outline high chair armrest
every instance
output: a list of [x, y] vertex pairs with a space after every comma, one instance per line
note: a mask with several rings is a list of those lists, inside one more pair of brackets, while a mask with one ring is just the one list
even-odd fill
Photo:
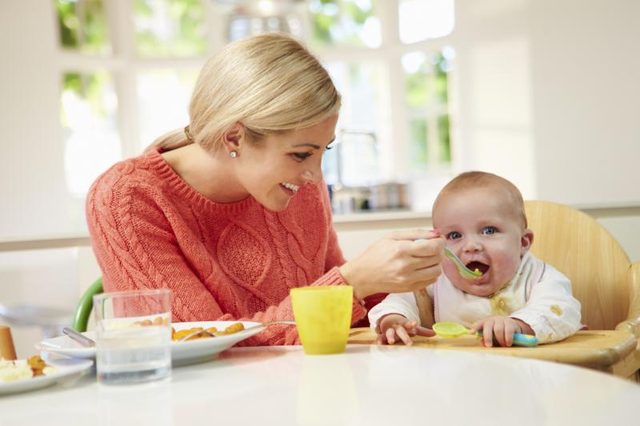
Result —
[[627, 331], [632, 334], [637, 338], [640, 339], [640, 317], [637, 318], [626, 320], [620, 323], [616, 326], [616, 330], [620, 330]]

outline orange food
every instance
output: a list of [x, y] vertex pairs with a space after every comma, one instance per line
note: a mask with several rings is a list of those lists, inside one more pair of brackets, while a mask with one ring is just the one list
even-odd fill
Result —
[[241, 323], [234, 323], [225, 328], [225, 329], [217, 334], [222, 335], [224, 335], [233, 334], [238, 332], [244, 330], [244, 325]]
[[34, 356], [30, 356], [27, 360], [27, 363], [33, 371], [33, 375], [34, 377], [44, 375], [43, 371], [47, 366], [47, 365], [43, 359], [38, 355], [32, 355]]
[[140, 326], [153, 326], [168, 325], [169, 321], [168, 317], [163, 319], [161, 316], [157, 316], [153, 320], [147, 319], [134, 322], [133, 325]]
[[[233, 334], [238, 332], [244, 330], [244, 325], [241, 323], [233, 323], [227, 327], [223, 330], [219, 330], [215, 327], [211, 327], [206, 329], [206, 333], [203, 327], [195, 327], [186, 329], [176, 330], [172, 327], [172, 340], [178, 341], [187, 336], [193, 334], [187, 339], [189, 341], [204, 338], [216, 337], [208, 333], [214, 334], [218, 336]], [[192, 334], [198, 331], [201, 333]]]

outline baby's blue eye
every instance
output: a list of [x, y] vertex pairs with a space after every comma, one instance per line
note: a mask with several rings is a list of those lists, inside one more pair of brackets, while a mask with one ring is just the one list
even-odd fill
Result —
[[458, 232], [457, 231], [453, 231], [446, 234], [446, 238], [449, 240], [453, 240], [461, 238], [462, 235]]
[[482, 234], [485, 235], [492, 235], [498, 232], [497, 228], [493, 226], [487, 226], [482, 229]]

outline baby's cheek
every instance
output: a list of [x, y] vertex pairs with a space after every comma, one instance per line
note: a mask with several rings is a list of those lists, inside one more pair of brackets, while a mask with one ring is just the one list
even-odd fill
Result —
[[447, 261], [443, 261], [441, 264], [441, 269], [442, 271], [449, 280], [455, 283], [459, 279], [459, 274], [457, 270], [453, 264], [451, 262]]

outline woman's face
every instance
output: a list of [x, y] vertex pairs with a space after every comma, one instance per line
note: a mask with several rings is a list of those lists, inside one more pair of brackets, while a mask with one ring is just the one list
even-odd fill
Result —
[[479, 269], [483, 274], [479, 279], [466, 279], [459, 274], [451, 261], [445, 258], [442, 263], [443, 272], [457, 288], [467, 293], [482, 297], [488, 297], [500, 290], [514, 277], [519, 267], [522, 257], [528, 249], [534, 236], [530, 230], [524, 229], [520, 213], [508, 196], [499, 189], [493, 188], [471, 188], [446, 195], [440, 199], [432, 214], [434, 224], [446, 240], [449, 247], [472, 270]]
[[303, 185], [317, 182], [322, 179], [321, 163], [323, 154], [335, 137], [335, 128], [338, 119], [338, 115], [333, 115], [316, 125], [308, 128], [277, 135], [270, 135], [258, 143], [248, 141], [240, 146], [238, 157], [232, 160], [236, 163], [236, 170], [239, 181], [246, 191], [255, 198], [258, 202], [271, 211], [282, 211], [288, 206], [289, 202]]

